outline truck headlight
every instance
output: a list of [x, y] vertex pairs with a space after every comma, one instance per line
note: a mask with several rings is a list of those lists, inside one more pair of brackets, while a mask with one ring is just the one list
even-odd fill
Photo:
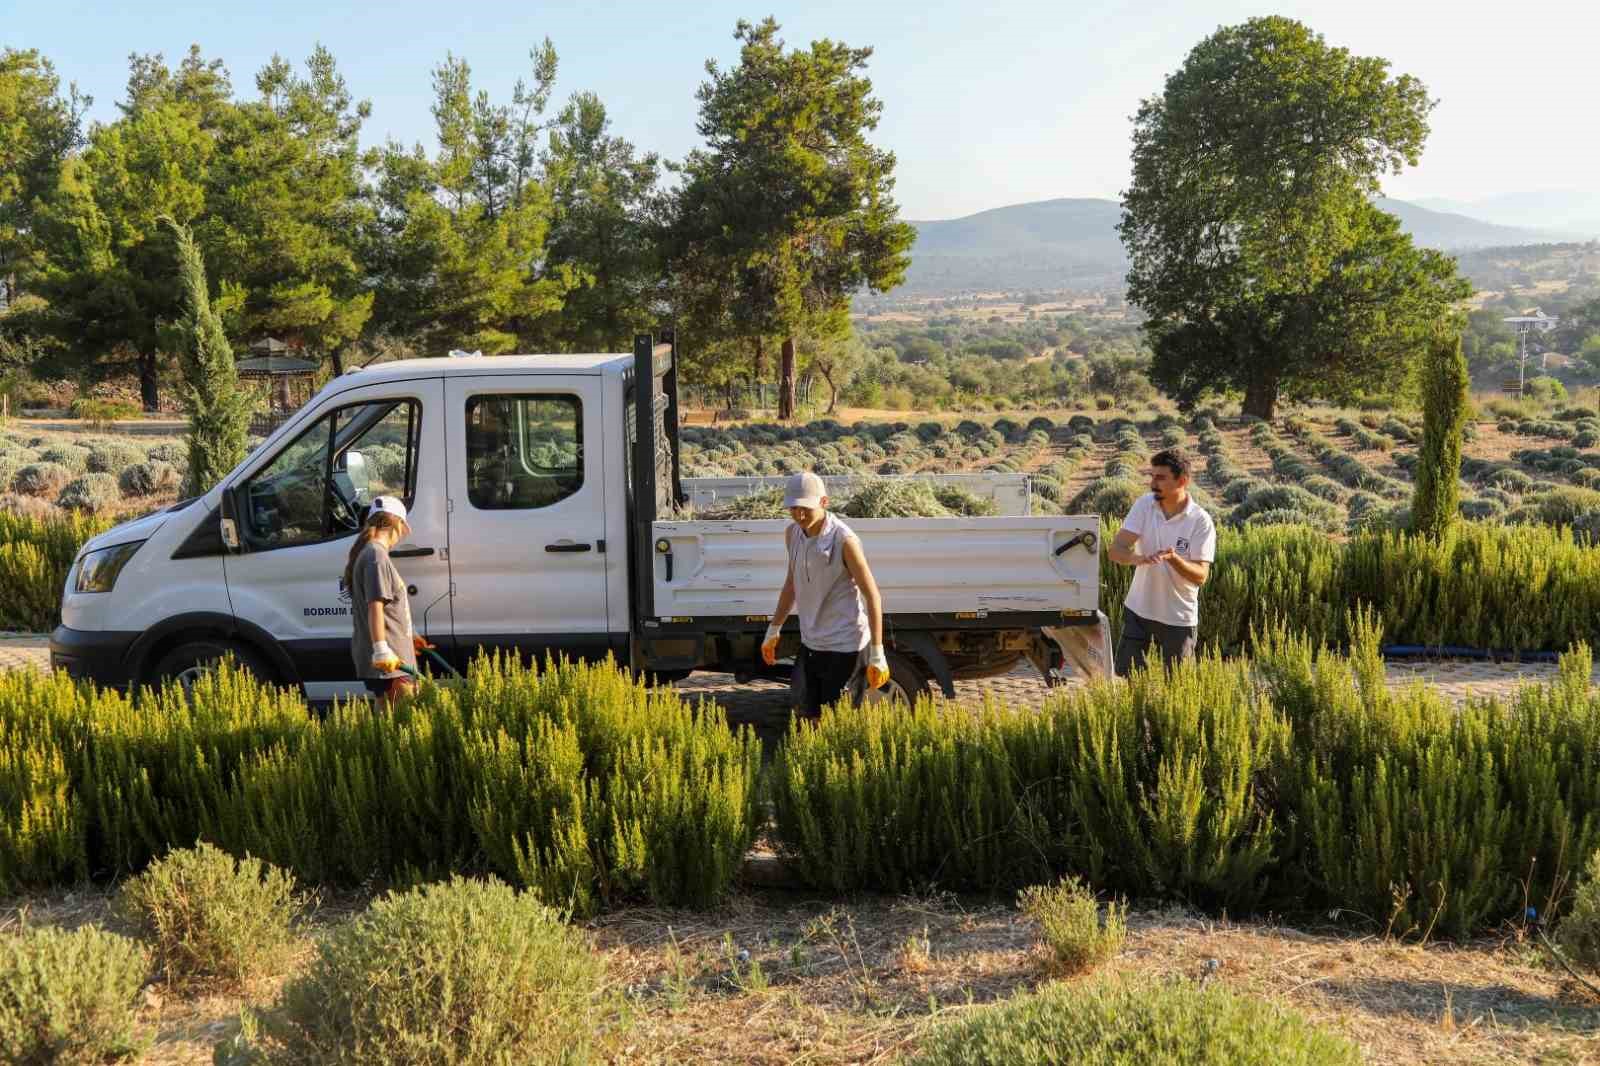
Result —
[[145, 541], [135, 541], [112, 546], [87, 553], [79, 562], [74, 591], [81, 593], [102, 593], [111, 591], [121, 571]]

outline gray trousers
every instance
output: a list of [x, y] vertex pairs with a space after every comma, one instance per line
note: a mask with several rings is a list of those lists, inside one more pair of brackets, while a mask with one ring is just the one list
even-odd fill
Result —
[[1114, 667], [1117, 676], [1126, 677], [1137, 663], [1144, 660], [1153, 644], [1159, 646], [1164, 664], [1169, 666], [1181, 660], [1195, 656], [1197, 640], [1197, 626], [1175, 626], [1147, 619], [1124, 607], [1122, 631], [1115, 650]]

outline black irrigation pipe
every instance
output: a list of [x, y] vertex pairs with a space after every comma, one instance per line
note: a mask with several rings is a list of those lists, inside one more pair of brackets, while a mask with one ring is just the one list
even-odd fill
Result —
[[1559, 661], [1561, 653], [1553, 651], [1514, 651], [1471, 648], [1459, 646], [1387, 645], [1380, 648], [1380, 654], [1387, 659], [1414, 658], [1427, 658], [1554, 663]]

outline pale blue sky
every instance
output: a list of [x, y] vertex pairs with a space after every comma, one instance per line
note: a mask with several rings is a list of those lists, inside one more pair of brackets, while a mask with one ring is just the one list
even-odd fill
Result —
[[[826, 36], [877, 49], [870, 72], [885, 108], [878, 139], [898, 155], [898, 195], [907, 218], [949, 218], [1005, 204], [1063, 196], [1116, 197], [1126, 181], [1129, 119], [1141, 97], [1157, 92], [1193, 44], [1220, 25], [1267, 12], [1300, 17], [1337, 45], [1390, 58], [1395, 70], [1418, 75], [1440, 101], [1423, 164], [1388, 185], [1393, 196], [1473, 199], [1507, 191], [1600, 186], [1600, 4], [1589, 0], [1304, 0], [1267, 6], [1230, 0], [920, 2], [914, 3], [830, 0], [765, 7], [725, 3], [613, 2], [557, 5], [533, 2], [425, 3], [414, 0], [369, 4], [284, 0], [270, 4], [187, 0], [140, 4], [63, 0], [0, 0], [0, 45], [42, 49], [62, 75], [96, 97], [94, 117], [111, 118], [125, 83], [127, 53], [159, 51], [176, 60], [192, 41], [227, 64], [241, 92], [274, 51], [297, 63], [320, 41], [333, 51], [354, 94], [374, 104], [365, 140], [431, 141], [429, 70], [450, 50], [470, 60], [478, 83], [502, 99], [527, 68], [527, 49], [548, 34], [562, 57], [557, 100], [580, 88], [600, 93], [619, 132], [643, 146], [677, 158], [694, 145], [695, 91], [705, 58], [734, 61], [733, 26], [738, 17], [777, 16], [791, 45]], [[1524, 135], [1544, 147], [1518, 154], [1510, 149]]]

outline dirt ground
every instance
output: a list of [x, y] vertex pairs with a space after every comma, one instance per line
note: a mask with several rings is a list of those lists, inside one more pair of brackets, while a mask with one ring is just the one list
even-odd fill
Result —
[[[1006, 901], [940, 895], [827, 901], [796, 892], [747, 889], [712, 914], [640, 908], [618, 911], [587, 925], [625, 1005], [609, 1056], [616, 1063], [854, 1064], [891, 1062], [915, 1048], [929, 1027], [1050, 980], [1036, 926]], [[1359, 1042], [1370, 1064], [1600, 1063], [1600, 1000], [1550, 964], [1520, 930], [1468, 944], [1408, 945], [1359, 929], [1299, 930], [1268, 921], [1235, 922], [1171, 907], [1133, 911], [1126, 945], [1099, 973], [1217, 981], [1239, 992], [1274, 999]], [[168, 1066], [210, 1063], [215, 1046], [236, 1033], [240, 1008], [269, 1004], [286, 978], [308, 963], [315, 933], [359, 910], [365, 898], [350, 895], [327, 899], [306, 921], [300, 949], [288, 969], [246, 990], [178, 993], [157, 984], [146, 989], [139, 1017], [156, 1038], [145, 1063]], [[0, 936], [21, 923], [71, 925], [109, 920], [109, 895], [93, 890], [0, 901]]]

